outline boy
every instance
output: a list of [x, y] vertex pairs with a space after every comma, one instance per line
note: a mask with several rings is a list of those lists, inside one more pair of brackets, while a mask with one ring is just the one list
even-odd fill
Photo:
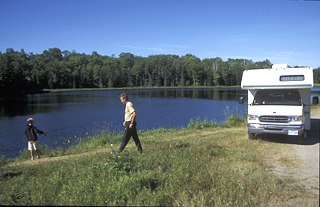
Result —
[[42, 135], [43, 133], [46, 137], [47, 133], [38, 129], [34, 126], [34, 122], [33, 118], [28, 118], [27, 121], [27, 128], [25, 129], [25, 133], [27, 137], [28, 143], [28, 149], [30, 152], [30, 156], [31, 160], [34, 160], [33, 150], [36, 154], [38, 159], [40, 158], [39, 154], [37, 150], [36, 145], [37, 139], [38, 141], [37, 134], [38, 134]]

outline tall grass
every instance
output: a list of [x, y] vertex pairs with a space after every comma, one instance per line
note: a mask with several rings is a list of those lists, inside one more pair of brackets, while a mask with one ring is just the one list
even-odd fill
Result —
[[0, 168], [3, 164], [4, 165], [8, 162], [5, 158], [5, 157], [1, 155], [0, 158]]

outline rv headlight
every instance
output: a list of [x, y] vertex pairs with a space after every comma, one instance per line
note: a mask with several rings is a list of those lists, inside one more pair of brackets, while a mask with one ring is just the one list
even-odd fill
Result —
[[304, 116], [291, 116], [290, 119], [292, 121], [304, 121]]
[[258, 116], [256, 115], [248, 114], [248, 120], [257, 120], [258, 118]]

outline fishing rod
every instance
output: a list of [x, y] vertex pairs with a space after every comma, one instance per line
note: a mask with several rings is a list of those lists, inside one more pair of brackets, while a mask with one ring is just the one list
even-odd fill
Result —
[[82, 127], [86, 125], [82, 124], [80, 125], [70, 126], [61, 128], [53, 129], [45, 132], [50, 133], [60, 131], [66, 130], [67, 129], [71, 129], [77, 127]]
[[61, 131], [74, 128], [79, 127], [80, 128], [84, 128], [86, 126], [90, 126], [87, 124], [79, 124], [81, 125], [69, 126], [61, 128], [58, 128], [47, 131], [45, 132], [50, 133], [60, 131]]

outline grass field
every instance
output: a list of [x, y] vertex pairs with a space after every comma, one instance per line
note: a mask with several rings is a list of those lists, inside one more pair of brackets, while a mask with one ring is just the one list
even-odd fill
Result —
[[[288, 150], [286, 146], [259, 140], [248, 140], [245, 124], [237, 119], [229, 119], [225, 125], [221, 126], [207, 122], [192, 122], [187, 129], [162, 129], [140, 132], [140, 137], [144, 151], [142, 155], [138, 154], [132, 140], [121, 154], [117, 153], [121, 134], [103, 134], [93, 137], [66, 151], [46, 151], [40, 160], [28, 161], [26, 153], [16, 161], [2, 161], [0, 172], [0, 204], [5, 205], [63, 205], [154, 206], [274, 206], [280, 206], [291, 198], [311, 196], [299, 188], [294, 180], [279, 178], [272, 173], [265, 161], [269, 155], [273, 154], [279, 150]], [[286, 165], [296, 161], [285, 159]]]

